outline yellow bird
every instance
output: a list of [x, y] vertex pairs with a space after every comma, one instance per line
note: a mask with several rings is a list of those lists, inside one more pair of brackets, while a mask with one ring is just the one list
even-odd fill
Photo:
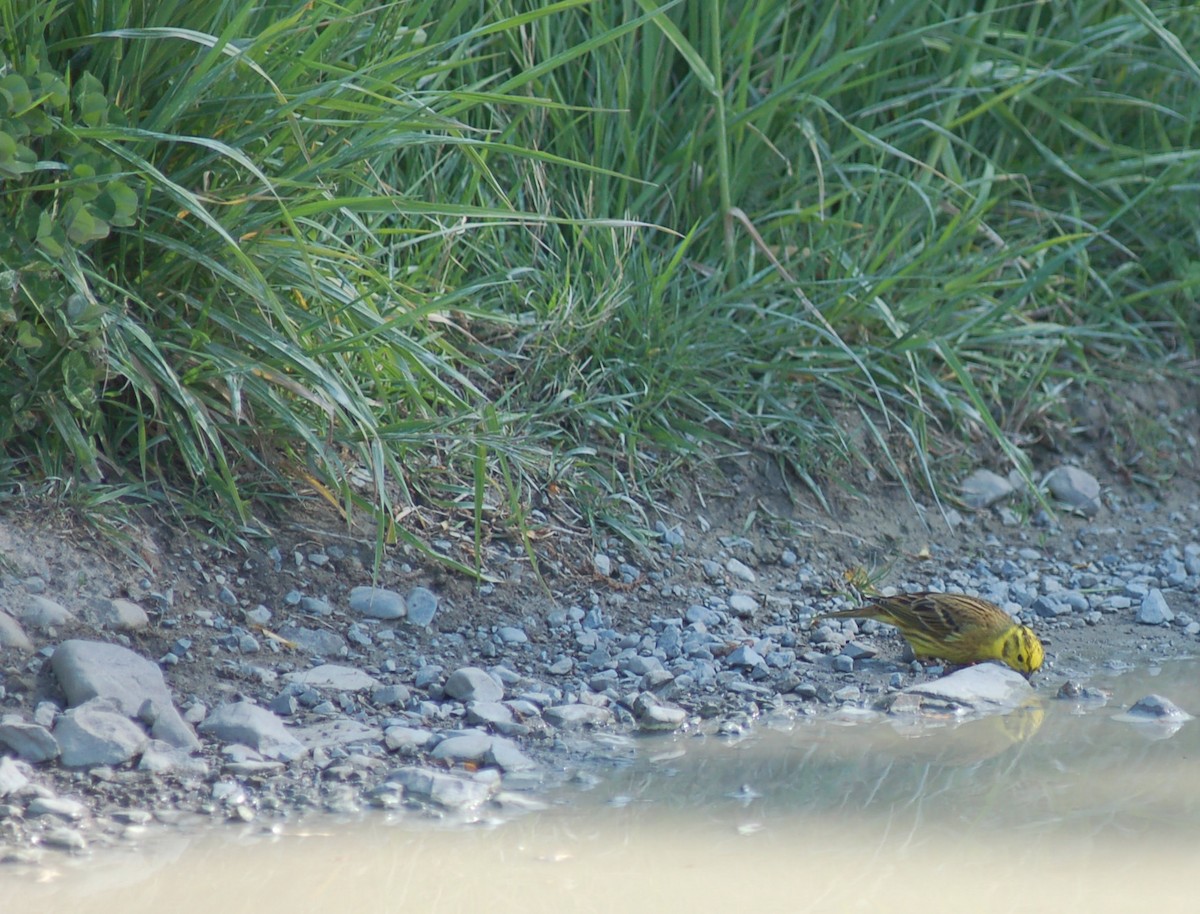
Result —
[[1002, 608], [982, 598], [956, 593], [918, 592], [878, 598], [864, 607], [821, 614], [815, 618], [869, 618], [896, 626], [918, 658], [938, 658], [953, 664], [972, 664], [989, 660], [999, 660], [1027, 676], [1039, 669], [1044, 659], [1044, 648], [1032, 630], [1021, 624]]

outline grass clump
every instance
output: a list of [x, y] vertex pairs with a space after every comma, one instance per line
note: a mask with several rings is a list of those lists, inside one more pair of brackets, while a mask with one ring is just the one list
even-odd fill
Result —
[[[0, 338], [10, 367], [0, 392], [0, 438], [15, 475], [139, 486], [240, 529], [255, 525], [254, 501], [314, 488], [344, 510], [367, 506], [391, 535], [406, 535], [389, 521], [419, 503], [467, 517], [473, 562], [487, 526], [510, 524], [527, 533], [542, 489], [552, 482], [593, 506], [661, 477], [681, 456], [717, 446], [770, 446], [819, 492], [830, 462], [862, 460], [906, 483], [936, 490], [944, 473], [935, 441], [988, 439], [1021, 469], [1039, 417], [1066, 387], [1132, 360], [1157, 363], [1196, 348], [1197, 210], [1187, 203], [1195, 167], [1200, 17], [1192, 10], [1125, 2], [1048, 4], [802, 3], [421, 3], [22, 3], [0, 0], [0, 207], [15, 231], [1, 248]], [[848, 441], [845, 415], [861, 416], [873, 447]]]

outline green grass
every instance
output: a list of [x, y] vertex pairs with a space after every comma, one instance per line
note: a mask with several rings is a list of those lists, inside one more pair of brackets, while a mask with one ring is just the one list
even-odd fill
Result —
[[[592, 3], [198, 3], [101, 0], [86, 4], [0, 0], [0, 46], [11, 72], [53, 71], [73, 93], [70, 105], [8, 100], [0, 131], [34, 150], [36, 169], [0, 145], [0, 209], [25, 232], [0, 249], [9, 305], [0, 305], [0, 338], [11, 369], [0, 383], [0, 435], [13, 479], [79, 478], [80, 488], [141, 486], [236, 532], [253, 533], [264, 504], [316, 489], [345, 511], [370, 510], [387, 537], [421, 538], [393, 520], [415, 504], [462, 522], [476, 548], [491, 529], [527, 535], [547, 485], [569, 494], [591, 523], [636, 530], [622, 495], [654, 492], [682, 460], [750, 445], [770, 449], [818, 493], [858, 460], [916, 490], [938, 491], [954, 467], [945, 442], [990, 440], [1007, 461], [1027, 471], [1023, 442], [1064, 390], [1139, 364], [1156, 371], [1197, 349], [1197, 206], [1200, 15], [1191, 4], [891, 2]], [[847, 416], [866, 429], [871, 447], [850, 443]]]

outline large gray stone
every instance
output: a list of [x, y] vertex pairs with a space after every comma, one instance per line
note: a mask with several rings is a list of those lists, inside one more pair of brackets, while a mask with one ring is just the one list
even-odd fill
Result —
[[485, 671], [476, 667], [465, 667], [455, 671], [446, 681], [444, 688], [446, 694], [461, 701], [490, 701], [497, 702], [503, 699], [504, 693], [502, 685]]
[[253, 749], [268, 758], [289, 761], [302, 757], [308, 752], [307, 748], [288, 731], [282, 720], [268, 710], [248, 702], [243, 701], [220, 706], [200, 726], [200, 731], [227, 743], [240, 743]]
[[51, 733], [46, 727], [25, 721], [18, 716], [9, 714], [0, 719], [0, 745], [7, 746], [20, 757], [32, 763], [47, 761], [56, 757], [59, 753], [59, 746]]
[[478, 731], [469, 731], [460, 733], [447, 737], [436, 744], [430, 753], [432, 758], [453, 764], [467, 762], [482, 763], [492, 744], [492, 736]]
[[90, 767], [100, 765], [118, 765], [131, 759], [142, 751], [148, 742], [145, 732], [124, 714], [122, 709], [110, 698], [96, 697], [68, 710], [57, 718], [54, 735], [61, 751], [61, 763], [67, 767]]
[[185, 722], [175, 707], [169, 690], [157, 665], [121, 645], [70, 639], [58, 646], [51, 659], [51, 666], [71, 706], [76, 706], [97, 697], [110, 698], [120, 711], [130, 718], [137, 718], [149, 724], [151, 736], [180, 748], [197, 749], [200, 743], [190, 725]]

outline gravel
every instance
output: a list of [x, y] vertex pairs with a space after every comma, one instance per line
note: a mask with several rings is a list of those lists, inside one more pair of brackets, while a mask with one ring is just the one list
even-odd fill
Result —
[[[529, 578], [523, 547], [498, 545], [488, 564], [505, 583], [481, 586], [397, 561], [386, 564], [377, 587], [368, 564], [336, 540], [263, 546], [236, 557], [187, 544], [149, 571], [120, 575], [83, 552], [62, 552], [52, 566], [43, 557], [58, 542], [51, 532], [23, 531], [31, 546], [11, 560], [18, 571], [0, 580], [1, 605], [36, 607], [29, 617], [0, 613], [0, 808], [1, 840], [17, 849], [37, 843], [71, 854], [126, 838], [131, 825], [199, 820], [268, 821], [323, 810], [345, 813], [376, 808], [465, 817], [536, 805], [539, 793], [593, 771], [613, 755], [612, 740], [634, 732], [737, 736], [767, 717], [1001, 713], [1071, 681], [1077, 701], [1090, 696], [1083, 682], [1100, 664], [1194, 653], [1200, 631], [1200, 501], [1186, 488], [1171, 502], [1142, 504], [1137, 490], [1110, 490], [1104, 504], [1082, 503], [1055, 519], [1013, 525], [999, 501], [1013, 497], [993, 472], [966, 487], [992, 505], [928, 532], [903, 507], [918, 533], [910, 551], [888, 546], [897, 561], [887, 582], [902, 590], [955, 590], [986, 595], [1035, 628], [1047, 644], [1048, 666], [1029, 683], [1003, 666], [983, 665], [956, 672], [911, 663], [893, 629], [871, 621], [827, 620], [812, 628], [814, 614], [853, 605], [843, 577], [863, 555], [859, 540], [884, 535], [878, 511], [863, 516], [840, 548], [823, 529], [749, 534], [740, 515], [657, 525], [658, 539], [634, 556], [615, 540], [578, 549], [571, 568], [546, 561], [540, 582]], [[1091, 499], [1089, 484], [1069, 467], [1060, 475]], [[1159, 704], [1133, 716], [1176, 719]], [[76, 590], [81, 575], [106, 592]]]

